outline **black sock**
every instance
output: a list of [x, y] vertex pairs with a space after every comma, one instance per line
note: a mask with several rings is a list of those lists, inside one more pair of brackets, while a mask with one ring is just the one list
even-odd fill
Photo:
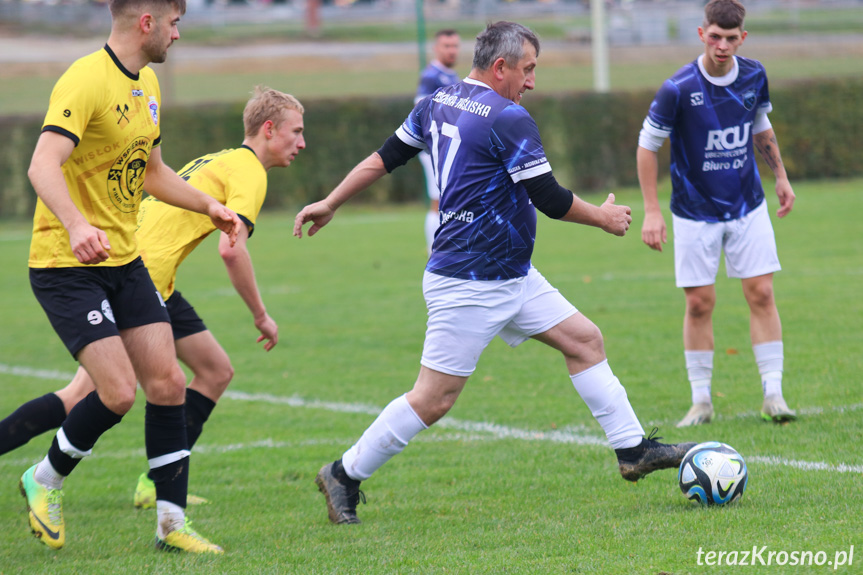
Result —
[[189, 465], [188, 446], [185, 425], [185, 405], [171, 406], [154, 405], [148, 402], [146, 406], [145, 419], [145, 437], [147, 458], [151, 461], [165, 456], [166, 462], [156, 467], [151, 466], [149, 476], [155, 483], [157, 500], [169, 501], [185, 509], [188, 487]]
[[[81, 453], [91, 450], [101, 435], [119, 422], [123, 416], [115, 413], [109, 409], [103, 404], [96, 391], [93, 391], [77, 404], [70, 412], [61, 426], [61, 430], [70, 444]], [[50, 463], [60, 475], [69, 476], [81, 459], [65, 453], [61, 449], [56, 434], [48, 453]]]
[[23, 404], [15, 411], [0, 422], [0, 455], [7, 453], [25, 444], [31, 439], [47, 431], [60, 427], [66, 417], [66, 411], [62, 400], [55, 393], [49, 393]]
[[193, 389], [187, 387], [186, 392], [186, 430], [189, 450], [191, 450], [201, 435], [203, 426], [208, 419], [216, 404], [215, 402]]

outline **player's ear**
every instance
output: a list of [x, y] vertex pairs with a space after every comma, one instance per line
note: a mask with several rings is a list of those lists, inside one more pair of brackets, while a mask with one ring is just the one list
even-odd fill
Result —
[[503, 79], [503, 71], [506, 66], [506, 62], [504, 58], [498, 58], [493, 64], [492, 68], [496, 78], [499, 80]]
[[265, 136], [268, 139], [272, 138], [274, 134], [275, 130], [275, 123], [271, 120], [266, 120], [261, 127], [262, 132]]
[[151, 32], [155, 24], [155, 20], [152, 14], [148, 13], [143, 13], [139, 18], [139, 26], [142, 31], [146, 33]]

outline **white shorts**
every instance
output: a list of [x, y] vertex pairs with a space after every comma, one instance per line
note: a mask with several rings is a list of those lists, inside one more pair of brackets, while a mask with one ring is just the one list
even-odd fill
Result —
[[741, 218], [726, 222], [705, 222], [690, 220], [673, 215], [673, 226], [676, 285], [681, 288], [714, 285], [721, 255], [724, 249], [727, 277], [732, 278], [749, 278], [775, 272], [781, 269], [778, 257], [774, 233], [765, 201], [753, 211]]
[[434, 201], [439, 200], [440, 194], [435, 178], [432, 163], [431, 155], [426, 151], [421, 151], [418, 155], [419, 160], [423, 168], [426, 184], [426, 189], [429, 199]]
[[450, 375], [467, 377], [472, 374], [483, 351], [495, 336], [499, 335], [509, 346], [515, 347], [533, 336], [549, 330], [577, 312], [576, 308], [565, 299], [535, 268], [531, 267], [527, 276], [513, 280], [483, 281], [456, 279], [425, 272], [423, 279], [423, 289], [429, 316], [421, 363], [425, 367]]

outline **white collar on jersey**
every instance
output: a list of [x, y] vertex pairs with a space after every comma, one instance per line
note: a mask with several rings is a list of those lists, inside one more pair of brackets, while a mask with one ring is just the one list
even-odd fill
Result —
[[481, 81], [469, 77], [465, 77], [463, 81], [465, 83], [481, 86], [485, 87], [489, 89], [493, 89], [492, 87]]
[[699, 69], [704, 77], [711, 83], [717, 86], [723, 87], [731, 84], [737, 79], [739, 72], [739, 68], [738, 61], [736, 56], [732, 56], [733, 60], [733, 68], [726, 75], [719, 77], [714, 77], [708, 74], [704, 66], [703, 60], [706, 56], [703, 54], [698, 58], [697, 62]]

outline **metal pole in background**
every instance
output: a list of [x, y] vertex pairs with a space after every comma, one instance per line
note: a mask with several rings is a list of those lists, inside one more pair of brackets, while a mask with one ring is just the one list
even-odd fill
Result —
[[591, 36], [594, 90], [599, 93], [606, 93], [610, 91], [608, 37], [606, 23], [605, 0], [590, 0], [592, 29]]
[[424, 15], [423, 0], [415, 0], [416, 11], [417, 33], [419, 68], [420, 71], [424, 70], [426, 66], [426, 29]]

